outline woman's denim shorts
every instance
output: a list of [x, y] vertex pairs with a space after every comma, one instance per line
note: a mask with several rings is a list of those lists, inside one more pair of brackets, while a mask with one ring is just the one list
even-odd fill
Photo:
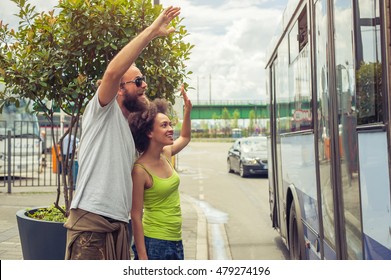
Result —
[[[183, 245], [182, 241], [170, 241], [152, 238], [144, 237], [145, 241], [146, 250], [149, 260], [184, 260], [184, 254]], [[133, 243], [132, 247], [134, 254], [134, 259], [138, 261], [138, 256], [136, 248]]]

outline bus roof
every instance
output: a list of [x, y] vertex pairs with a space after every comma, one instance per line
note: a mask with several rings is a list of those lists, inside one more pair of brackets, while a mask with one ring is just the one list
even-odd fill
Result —
[[284, 10], [279, 24], [278, 24], [273, 36], [268, 45], [266, 50], [266, 54], [267, 62], [265, 66], [266, 69], [271, 62], [271, 58], [274, 56], [277, 49], [277, 46], [281, 43], [281, 39], [283, 38], [285, 33], [286, 33], [294, 14], [297, 12], [301, 2], [305, 1], [303, 0], [288, 0], [288, 2]]

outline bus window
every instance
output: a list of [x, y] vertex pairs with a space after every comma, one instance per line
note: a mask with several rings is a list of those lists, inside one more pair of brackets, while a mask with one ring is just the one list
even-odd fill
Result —
[[298, 36], [298, 23], [296, 22], [289, 34], [289, 53], [290, 63], [291, 63], [295, 60], [299, 53], [299, 49], [297, 40]]
[[5, 122], [7, 126], [7, 130], [11, 131], [13, 136], [19, 136], [17, 137], [24, 136], [39, 137], [39, 129], [37, 119], [35, 115], [31, 113], [26, 110], [26, 102], [21, 102], [18, 108], [14, 105], [4, 106], [2, 115], [1, 116], [1, 120]]
[[327, 0], [317, 1], [315, 8], [315, 14], [316, 46], [315, 59], [317, 63], [317, 95], [318, 133], [317, 138], [318, 142], [319, 174], [319, 180], [321, 195], [322, 222], [324, 230], [323, 232], [325, 241], [325, 254], [329, 257], [327, 252], [336, 248], [336, 244], [334, 210], [334, 203], [332, 189], [332, 181], [330, 180], [331, 168], [331, 152], [330, 145], [331, 133], [330, 129], [331, 125], [330, 120], [330, 102], [328, 62], [327, 55], [328, 57], [327, 47], [329, 46], [328, 35]]
[[358, 171], [357, 134], [357, 115], [355, 111], [356, 105], [354, 91], [354, 57], [352, 51], [353, 47], [353, 27], [352, 23], [353, 11], [351, 1], [345, 0], [334, 3], [335, 37], [335, 66], [337, 105], [338, 138], [339, 154], [340, 160], [338, 161], [341, 178], [340, 182], [342, 191], [342, 197], [344, 208], [343, 214], [345, 235], [347, 246], [347, 258], [352, 259], [363, 259], [363, 254], [362, 250], [361, 211], [359, 197]]
[[305, 6], [289, 34], [289, 53], [290, 57], [289, 74], [289, 112], [291, 124], [290, 131], [300, 131], [307, 130], [312, 128], [312, 113], [310, 85], [310, 66], [309, 61], [310, 53], [308, 45], [307, 9]]
[[299, 51], [301, 51], [307, 43], [308, 41], [308, 35], [307, 16], [307, 10], [305, 7], [299, 17], [298, 22], [298, 35]]
[[356, 62], [356, 83], [357, 99], [358, 125], [365, 125], [375, 123], [380, 123], [384, 122], [383, 115], [384, 93], [382, 87], [382, 74], [381, 35], [379, 1], [360, 1], [356, 2], [354, 6], [355, 10], [355, 22], [356, 26], [355, 30]]
[[294, 25], [290, 32], [289, 37], [290, 60], [291, 64], [297, 57], [304, 47], [305, 46], [307, 45], [308, 41], [308, 36], [307, 15], [307, 8], [305, 7], [302, 11], [297, 21]]

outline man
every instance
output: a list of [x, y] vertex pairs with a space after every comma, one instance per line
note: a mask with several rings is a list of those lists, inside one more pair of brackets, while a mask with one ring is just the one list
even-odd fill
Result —
[[74, 146], [77, 147], [79, 143], [79, 138], [75, 137], [73, 134], [72, 136], [72, 132], [67, 132], [67, 133], [63, 140], [62, 147], [62, 155], [65, 159], [68, 154], [68, 160], [72, 159], [73, 152], [73, 148]]
[[79, 168], [76, 193], [71, 206], [70, 216], [65, 226], [68, 230], [66, 259], [130, 259], [129, 235], [127, 228], [131, 206], [132, 182], [131, 173], [136, 153], [133, 137], [130, 131], [127, 120], [130, 112], [146, 110], [148, 101], [145, 92], [147, 85], [139, 69], [135, 66], [134, 62], [143, 49], [155, 38], [161, 36], [166, 36], [174, 31], [173, 27], [168, 28], [168, 24], [180, 13], [180, 8], [174, 7], [169, 7], [158, 16], [153, 23], [127, 44], [113, 59], [109, 64], [103, 76], [96, 94], [87, 105], [83, 118], [83, 132], [80, 143], [78, 156]]
[[[79, 138], [75, 137], [69, 129], [70, 128], [67, 128], [64, 134], [66, 134], [64, 138], [63, 139], [61, 152], [59, 151], [58, 150], [60, 159], [59, 164], [59, 170], [60, 175], [64, 171], [66, 175], [69, 172], [66, 170], [64, 170], [62, 165], [63, 161], [66, 162], [66, 160], [71, 161], [74, 152], [73, 150], [74, 146], [78, 147], [79, 142]], [[64, 166], [68, 166], [70, 165], [66, 165]]]

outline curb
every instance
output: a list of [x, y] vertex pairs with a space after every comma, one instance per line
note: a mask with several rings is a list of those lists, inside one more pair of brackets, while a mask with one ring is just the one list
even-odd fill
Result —
[[182, 199], [187, 201], [195, 210], [197, 214], [197, 231], [196, 246], [195, 259], [198, 260], [207, 260], [209, 259], [208, 238], [208, 225], [206, 217], [203, 211], [199, 206], [196, 200], [190, 196], [182, 193], [181, 194]]
[[194, 208], [196, 209], [198, 217], [197, 228], [197, 244], [196, 259], [199, 260], [208, 260], [209, 258], [208, 249], [208, 245], [207, 220], [202, 210], [196, 203], [192, 203]]

